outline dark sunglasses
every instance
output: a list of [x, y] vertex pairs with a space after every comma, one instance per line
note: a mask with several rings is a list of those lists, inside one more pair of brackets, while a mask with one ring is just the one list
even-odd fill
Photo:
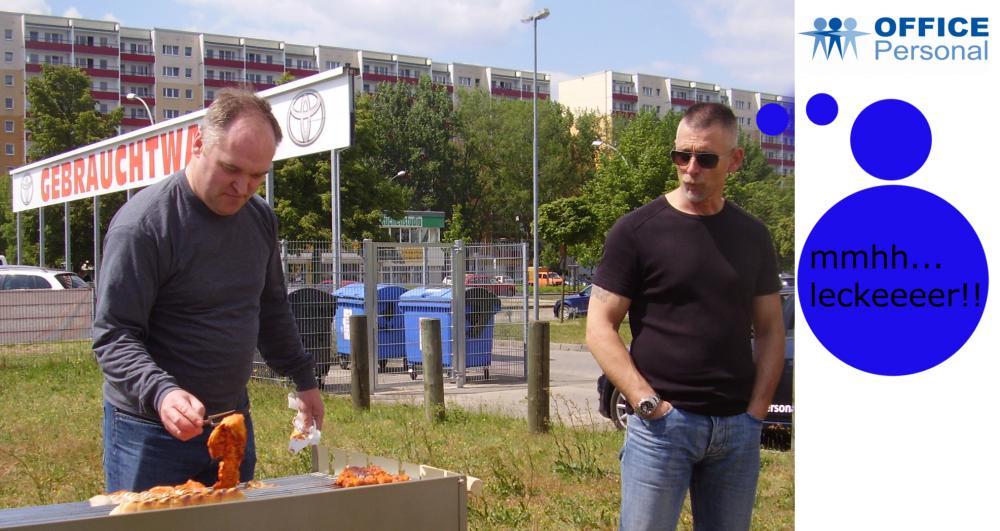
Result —
[[679, 166], [688, 166], [693, 156], [700, 167], [707, 169], [712, 169], [716, 167], [720, 160], [720, 155], [712, 153], [698, 153], [685, 151], [673, 150], [671, 153], [672, 162]]

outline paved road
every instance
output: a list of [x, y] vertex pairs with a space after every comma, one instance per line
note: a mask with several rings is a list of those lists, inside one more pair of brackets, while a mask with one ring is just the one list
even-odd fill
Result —
[[[590, 353], [579, 346], [553, 345], [550, 355], [550, 415], [553, 421], [564, 424], [585, 425], [613, 429], [611, 423], [597, 412], [598, 395], [596, 385], [600, 370]], [[467, 409], [524, 418], [527, 416], [527, 384], [515, 382], [489, 382], [485, 383], [471, 382], [460, 388], [446, 380], [444, 388], [447, 407], [459, 406]], [[384, 388], [373, 396], [373, 400], [403, 402], [421, 404], [423, 397], [422, 386], [405, 385], [394, 388]], [[569, 350], [577, 347], [581, 350]]]

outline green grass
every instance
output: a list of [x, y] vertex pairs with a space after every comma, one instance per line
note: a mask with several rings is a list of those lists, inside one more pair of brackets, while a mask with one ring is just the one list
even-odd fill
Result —
[[[443, 422], [427, 423], [422, 406], [375, 403], [369, 412], [354, 411], [349, 397], [331, 396], [326, 398], [327, 413], [323, 444], [418, 463], [423, 463], [479, 477], [485, 482], [484, 497], [469, 499], [470, 529], [615, 529], [620, 499], [617, 454], [624, 436], [619, 432], [574, 427], [571, 418], [581, 415], [556, 402], [552, 407], [570, 426], [559, 426], [546, 435], [529, 435], [524, 420], [452, 408]], [[103, 490], [101, 455], [101, 374], [89, 351], [77, 354], [21, 356], [0, 354], [0, 508], [85, 500]], [[254, 382], [250, 387], [257, 437], [258, 457], [257, 478], [264, 479], [303, 473], [309, 471], [308, 453], [294, 455], [286, 451], [292, 413], [286, 406], [286, 388]], [[793, 452], [764, 451], [754, 529], [793, 529]], [[685, 510], [680, 529], [691, 529], [690, 512]]]
[[[586, 317], [581, 318], [567, 319], [562, 322], [556, 320], [550, 321], [550, 342], [558, 343], [585, 344], [586, 328]], [[497, 323], [494, 337], [521, 337], [523, 333], [521, 323]], [[619, 333], [627, 346], [632, 339], [627, 318], [619, 328]]]

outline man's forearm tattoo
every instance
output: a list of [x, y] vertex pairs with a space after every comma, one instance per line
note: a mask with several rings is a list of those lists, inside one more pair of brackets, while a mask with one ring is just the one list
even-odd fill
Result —
[[594, 285], [592, 289], [591, 295], [599, 300], [603, 302], [607, 302], [609, 300], [611, 293], [603, 289], [598, 286]]

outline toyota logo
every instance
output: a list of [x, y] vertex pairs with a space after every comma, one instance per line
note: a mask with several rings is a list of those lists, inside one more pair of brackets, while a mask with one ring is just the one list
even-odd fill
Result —
[[313, 90], [305, 90], [294, 97], [289, 106], [287, 121], [287, 129], [289, 137], [297, 146], [307, 146], [313, 143], [319, 138], [325, 123], [325, 109], [321, 95]]
[[21, 178], [20, 196], [22, 203], [26, 206], [30, 204], [33, 196], [33, 181], [30, 173]]

